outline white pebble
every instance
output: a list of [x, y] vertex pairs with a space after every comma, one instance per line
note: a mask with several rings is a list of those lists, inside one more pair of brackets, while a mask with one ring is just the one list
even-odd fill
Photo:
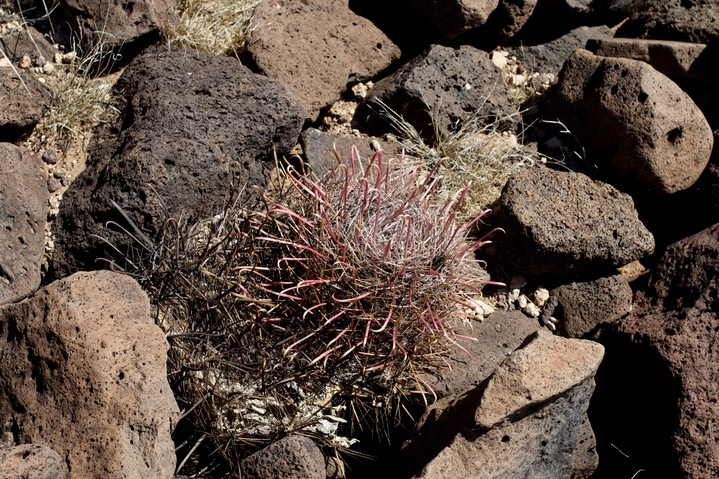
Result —
[[538, 306], [543, 306], [549, 298], [549, 291], [545, 288], [539, 288], [535, 291], [534, 296], [534, 303]]
[[527, 78], [525, 75], [515, 74], [511, 76], [511, 81], [512, 85], [517, 86], [522, 86], [526, 84]]
[[519, 308], [523, 310], [528, 306], [526, 305], [530, 303], [526, 295], [522, 294], [520, 294], [516, 301]]
[[476, 305], [475, 310], [477, 310], [478, 309], [483, 317], [487, 317], [495, 311], [493, 307], [483, 301], [478, 300], [474, 300]]
[[491, 61], [499, 68], [502, 69], [506, 67], [507, 65], [507, 56], [502, 54], [502, 52], [498, 52], [496, 51], [492, 53]]
[[76, 53], [75, 51], [71, 51], [66, 53], [61, 56], [61, 62], [65, 64], [72, 64], [74, 61], [76, 57]]
[[531, 317], [536, 318], [540, 316], [540, 312], [539, 308], [533, 303], [529, 302], [522, 308], [522, 311], [526, 314]]

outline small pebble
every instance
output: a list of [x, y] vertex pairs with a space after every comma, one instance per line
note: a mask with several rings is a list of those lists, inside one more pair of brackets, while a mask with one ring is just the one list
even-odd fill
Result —
[[32, 63], [31, 59], [28, 55], [24, 55], [21, 59], [18, 65], [21, 69], [26, 69], [30, 67]]
[[62, 179], [65, 176], [66, 172], [64, 168], [58, 168], [53, 172], [53, 176], [58, 179]]
[[519, 308], [523, 310], [525, 309], [530, 302], [528, 298], [524, 294], [520, 294], [522, 295], [519, 295], [516, 301]]
[[534, 296], [534, 302], [537, 306], [542, 307], [546, 302], [549, 298], [549, 291], [545, 288], [539, 288], [535, 291]]
[[368, 88], [366, 84], [362, 83], [359, 83], [353, 86], [352, 86], [351, 90], [356, 99], [362, 99], [366, 98], [368, 92]]
[[53, 62], [56, 63], [62, 63], [64, 55], [62, 53], [58, 52], [56, 52], [53, 56]]
[[555, 318], [551, 317], [548, 319], [543, 320], [544, 325], [549, 329], [552, 331], [556, 331], [557, 329], [557, 325], [559, 321]]
[[51, 194], [57, 191], [62, 187], [61, 183], [57, 178], [51, 177], [47, 179], [48, 190]]
[[49, 74], [53, 73], [55, 68], [53, 64], [48, 62], [47, 64], [46, 62], [42, 68], [44, 74]]
[[43, 67], [47, 62], [44, 57], [40, 56], [34, 59], [34, 62], [33, 62], [36, 67]]
[[475, 308], [480, 310], [483, 316], [485, 317], [490, 315], [495, 311], [493, 307], [485, 302], [479, 300], [475, 300]]
[[540, 312], [539, 308], [533, 303], [529, 302], [521, 309], [527, 315], [534, 318], [538, 318], [540, 316]]
[[43, 161], [48, 164], [55, 164], [58, 162], [58, 158], [56, 153], [54, 149], [50, 148], [48, 148], [43, 155], [42, 158]]
[[502, 52], [496, 51], [492, 53], [491, 60], [495, 65], [496, 66], [501, 69], [505, 68], [507, 65], [507, 57], [506, 52]]
[[61, 63], [66, 64], [71, 64], [75, 61], [76, 57], [76, 53], [75, 51], [71, 51], [66, 53], [61, 56]]
[[519, 74], [515, 74], [511, 76], [511, 81], [512, 85], [517, 86], [522, 86], [527, 82], [527, 78], [525, 75]]

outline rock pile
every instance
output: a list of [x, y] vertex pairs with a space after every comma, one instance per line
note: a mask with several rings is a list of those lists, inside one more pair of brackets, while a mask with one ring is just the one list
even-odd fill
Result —
[[[98, 2], [71, 0], [41, 20], [61, 23], [54, 40], [62, 43], [66, 25], [78, 25], [84, 39], [101, 30], [121, 72], [114, 91], [125, 100], [116, 124], [101, 124], [88, 148], [88, 165], [64, 193], [53, 229], [55, 243], [48, 271], [42, 269], [49, 191], [59, 189], [46, 167], [63, 161], [48, 156], [47, 165], [20, 146], [43, 116], [51, 95], [44, 79], [70, 58], [45, 45], [53, 31], [37, 21], [37, 29], [14, 24], [0, 30], [0, 393], [0, 476], [11, 478], [173, 478], [178, 473], [173, 433], [180, 415], [167, 378], [167, 340], [152, 318], [148, 297], [131, 277], [102, 270], [118, 251], [128, 256], [137, 243], [154, 240], [169, 213], [197, 220], [217, 214], [240, 183], [247, 198], [268, 186], [275, 156], [291, 157], [302, 143], [304, 164], [322, 174], [333, 166], [332, 146], [345, 158], [350, 143], [371, 154], [381, 141], [387, 150], [402, 151], [391, 125], [377, 115], [379, 103], [392, 108], [429, 149], [478, 117], [521, 138], [544, 159], [514, 175], [504, 187], [492, 225], [502, 229], [487, 257], [494, 279], [510, 286], [491, 292], [496, 311], [465, 333], [476, 340], [450, 360], [452, 368], [428, 379], [437, 395], [398, 450], [384, 449], [381, 466], [358, 465], [354, 474], [388, 472], [399, 478], [567, 478], [662, 477], [719, 477], [718, 351], [719, 167], [715, 146], [719, 125], [716, 66], [719, 11], [711, 1], [482, 0], [404, 1], [387, 8], [380, 2], [262, 0], [258, 5], [248, 49], [234, 59], [159, 45], [163, 23], [173, 21], [177, 4], [171, 1]], [[226, 477], [311, 477], [340, 477], [343, 471], [307, 437], [291, 436], [243, 459]], [[321, 130], [333, 103], [355, 101], [348, 135]], [[512, 105], [510, 88], [532, 87], [525, 104]], [[547, 93], [529, 84], [555, 78]], [[627, 266], [637, 264], [649, 274], [629, 275]], [[400, 8], [416, 25], [391, 16]], [[39, 9], [46, 2], [26, 0], [18, 4]]]

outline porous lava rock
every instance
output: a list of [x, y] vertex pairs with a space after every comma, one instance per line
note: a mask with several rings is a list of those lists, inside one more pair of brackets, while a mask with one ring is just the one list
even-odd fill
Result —
[[392, 158], [399, 160], [402, 154], [402, 146], [397, 142], [366, 136], [340, 135], [321, 131], [314, 128], [308, 128], [301, 133], [300, 139], [305, 159], [310, 170], [320, 178], [336, 167], [340, 162], [349, 164], [352, 148], [355, 147], [362, 158], [370, 158], [376, 153], [378, 145], [382, 150], [383, 158], [387, 159]]
[[487, 379], [498, 366], [540, 328], [539, 322], [518, 311], [498, 311], [491, 314], [480, 322], [474, 321], [468, 326], [456, 330], [461, 335], [473, 338], [473, 340], [460, 340], [463, 350], [456, 348], [449, 360], [449, 368], [441, 368], [435, 375], [430, 378], [430, 385], [439, 397], [449, 397], [460, 394], [474, 388]]
[[218, 214], [237, 188], [248, 198], [254, 186], [264, 187], [274, 166], [273, 147], [279, 156], [286, 155], [296, 142], [304, 118], [301, 105], [279, 82], [251, 72], [234, 58], [210, 56], [200, 53], [158, 47], [147, 51], [130, 64], [116, 84], [116, 88], [127, 100], [120, 132], [109, 130], [92, 148], [89, 164], [65, 194], [54, 228], [56, 249], [52, 264], [54, 277], [61, 277], [81, 269], [94, 269], [104, 264], [96, 263], [98, 259], [116, 257], [107, 242], [124, 253], [139, 246], [127, 233], [137, 237], [135, 226], [143, 231], [151, 241], [167, 217], [183, 215], [190, 221]]
[[105, 0], [101, 1], [91, 0], [63, 0], [52, 12], [53, 25], [61, 29], [72, 25], [73, 31], [65, 34], [77, 36], [82, 51], [96, 53], [99, 67], [113, 69], [126, 64], [143, 49], [159, 40], [163, 25], [175, 19], [176, 0]]
[[576, 448], [574, 452], [572, 466], [571, 479], [590, 479], [599, 464], [599, 458], [596, 448], [596, 438], [588, 417], [585, 415], [580, 427]]
[[617, 32], [618, 37], [657, 39], [658, 40], [672, 40], [697, 43], [715, 43], [719, 37], [719, 11], [715, 0], [645, 0], [629, 19], [621, 25]]
[[674, 310], [683, 310], [687, 308], [697, 308], [711, 310], [719, 305], [719, 297], [716, 293], [719, 289], [719, 223], [669, 246], [658, 262], [652, 275], [650, 286], [653, 296], [659, 300], [665, 309]]
[[573, 452], [576, 448], [580, 430], [594, 386], [594, 376], [604, 354], [604, 348], [599, 344], [584, 340], [565, 339], [541, 330], [504, 361], [485, 383], [461, 395], [439, 401], [428, 408], [400, 455], [402, 463], [414, 471], [414, 478], [568, 477], [573, 468]]
[[309, 437], [293, 435], [280, 440], [244, 459], [241, 464], [242, 477], [248, 479], [326, 479], [324, 457], [321, 451]]
[[485, 39], [491, 38], [491, 41], [500, 44], [506, 43], [518, 33], [531, 17], [537, 4], [537, 0], [500, 0], [496, 9], [492, 12], [485, 25], [479, 28], [478, 35]]
[[552, 290], [551, 295], [557, 297], [558, 304], [553, 316], [560, 320], [561, 326], [568, 337], [577, 338], [588, 337], [600, 326], [615, 323], [628, 316], [632, 307], [632, 290], [629, 284], [620, 274], [583, 282], [575, 282], [560, 286]]
[[57, 52], [44, 36], [33, 27], [29, 25], [24, 28], [20, 28], [12, 32], [0, 37], [0, 48], [11, 62], [18, 62], [25, 54], [31, 58], [42, 58], [47, 61], [53, 61], [54, 54]]
[[500, 0], [415, 0], [409, 3], [409, 7], [415, 9], [423, 16], [443, 35], [448, 39], [452, 39], [464, 33], [480, 27], [486, 23], [490, 15], [499, 6]]
[[[634, 314], [620, 323], [617, 331], [601, 339], [613, 356], [602, 375], [607, 378], [596, 400], [597, 414], [603, 418], [596, 433], [607, 441], [616, 441], [617, 447], [632, 458], [634, 465], [645, 469], [648, 475], [667, 477], [715, 478], [719, 473], [719, 445], [717, 441], [719, 406], [716, 399], [719, 394], [719, 351], [715, 345], [719, 330], [717, 264], [719, 256], [719, 225], [715, 225], [669, 246], [659, 259], [651, 278], [649, 293], [638, 296]], [[606, 474], [624, 473], [617, 465]]]
[[466, 45], [456, 48], [434, 45], [423, 53], [401, 67], [398, 71], [376, 83], [369, 93], [365, 101], [358, 109], [355, 117], [361, 124], [381, 120], [377, 118], [382, 109], [377, 100], [381, 101], [414, 127], [431, 145], [438, 135], [445, 136], [456, 129], [461, 122], [474, 116], [485, 117], [487, 123], [497, 120], [505, 120], [517, 111], [510, 102], [498, 67], [492, 62], [488, 53], [479, 49]]
[[631, 197], [608, 184], [593, 180], [580, 173], [557, 171], [546, 168], [526, 168], [509, 179], [500, 197], [499, 224], [507, 233], [500, 252], [515, 272], [532, 278], [555, 277], [594, 278], [652, 253], [654, 248], [654, 238], [639, 219]]
[[587, 160], [597, 165], [603, 178], [620, 187], [637, 191], [651, 191], [666, 194], [674, 193], [690, 187], [696, 182], [709, 161], [713, 145], [712, 131], [701, 111], [686, 93], [667, 77], [644, 62], [627, 59], [600, 57], [580, 48], [565, 63], [558, 82], [552, 110], [585, 147]]
[[50, 96], [46, 88], [33, 76], [19, 69], [0, 67], [0, 110], [0, 142], [6, 142], [13, 143], [28, 135], [32, 129], [40, 120], [46, 109]]
[[693, 99], [714, 129], [719, 125], [719, 113], [715, 107], [719, 102], [719, 94], [714, 86], [719, 83], [719, 70], [715, 67], [719, 62], [719, 46], [675, 41], [616, 38], [587, 40], [586, 49], [597, 55], [606, 57], [627, 58], [645, 62], [672, 80]]
[[60, 456], [49, 447], [36, 444], [25, 444], [17, 446], [5, 448], [0, 447], [0, 477], [7, 479], [67, 479], [68, 477], [64, 462]]
[[507, 48], [511, 53], [517, 57], [530, 72], [549, 73], [558, 75], [566, 61], [576, 49], [582, 48], [592, 39], [610, 38], [615, 34], [609, 27], [602, 25], [595, 26], [580, 26], [555, 39], [535, 45], [524, 45], [517, 47], [512, 46]]
[[0, 143], [0, 246], [0, 304], [16, 301], [34, 292], [41, 284], [41, 268], [45, 242], [44, 227], [49, 208], [47, 202], [49, 197], [47, 188], [46, 175], [41, 160], [21, 148], [9, 143]]
[[386, 68], [400, 56], [400, 50], [387, 36], [367, 19], [354, 13], [350, 8], [348, 0], [314, 0], [299, 2], [284, 0], [264, 0], [254, 11], [254, 29], [248, 48], [248, 55], [252, 63], [264, 74], [281, 82], [302, 101], [307, 118], [312, 121], [316, 120], [321, 110], [338, 100], [349, 83], [364, 81], [373, 77]]
[[151, 319], [149, 298], [130, 276], [104, 271], [91, 273], [83, 272], [53, 283], [21, 302], [0, 307], [0, 420], [0, 424], [11, 429], [17, 442], [46, 445], [58, 453], [67, 465], [70, 478], [112, 477], [120, 479], [173, 478], [176, 458], [171, 433], [180, 413], [167, 380], [167, 344], [163, 332]]

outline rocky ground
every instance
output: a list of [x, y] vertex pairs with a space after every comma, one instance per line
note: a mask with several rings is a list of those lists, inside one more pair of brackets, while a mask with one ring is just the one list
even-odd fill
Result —
[[[236, 55], [219, 56], [166, 44], [167, 27], [188, 4], [170, 1], [61, 2], [45, 16], [42, 2], [22, 2], [23, 18], [12, 5], [1, 6], [0, 71], [0, 305], [0, 478], [338, 477], [475, 478], [719, 478], [719, 348], [719, 164], [713, 148], [719, 127], [717, 86], [719, 7], [711, 0], [580, 1], [550, 0], [353, 2], [262, 0]], [[314, 395], [295, 384], [287, 403], [270, 398], [258, 385], [228, 383], [226, 356], [203, 339], [203, 364], [188, 361], [192, 333], [162, 307], [162, 293], [135, 263], [160, 262], [155, 244], [167, 245], [168, 223], [196, 225], [185, 241], [195, 248], [228, 216], [227, 202], [277, 188], [277, 159], [288, 158], [321, 177], [337, 165], [332, 146], [347, 163], [353, 144], [363, 158], [382, 150], [387, 157], [407, 156], [426, 178], [436, 174], [449, 197], [471, 179], [463, 219], [491, 207], [472, 234], [499, 228], [477, 254], [494, 282], [472, 301], [461, 335], [471, 337], [440, 367], [419, 379], [426, 404], [409, 401], [402, 424], [378, 425], [379, 436], [350, 430], [331, 386]], [[60, 92], [78, 92], [70, 117], [56, 116]], [[372, 397], [369, 413], [383, 409], [378, 392], [355, 388], [355, 398]], [[182, 376], [213, 388], [188, 390]], [[448, 259], [437, 254], [428, 266], [440, 271]], [[103, 30], [102, 49], [92, 38]]]

